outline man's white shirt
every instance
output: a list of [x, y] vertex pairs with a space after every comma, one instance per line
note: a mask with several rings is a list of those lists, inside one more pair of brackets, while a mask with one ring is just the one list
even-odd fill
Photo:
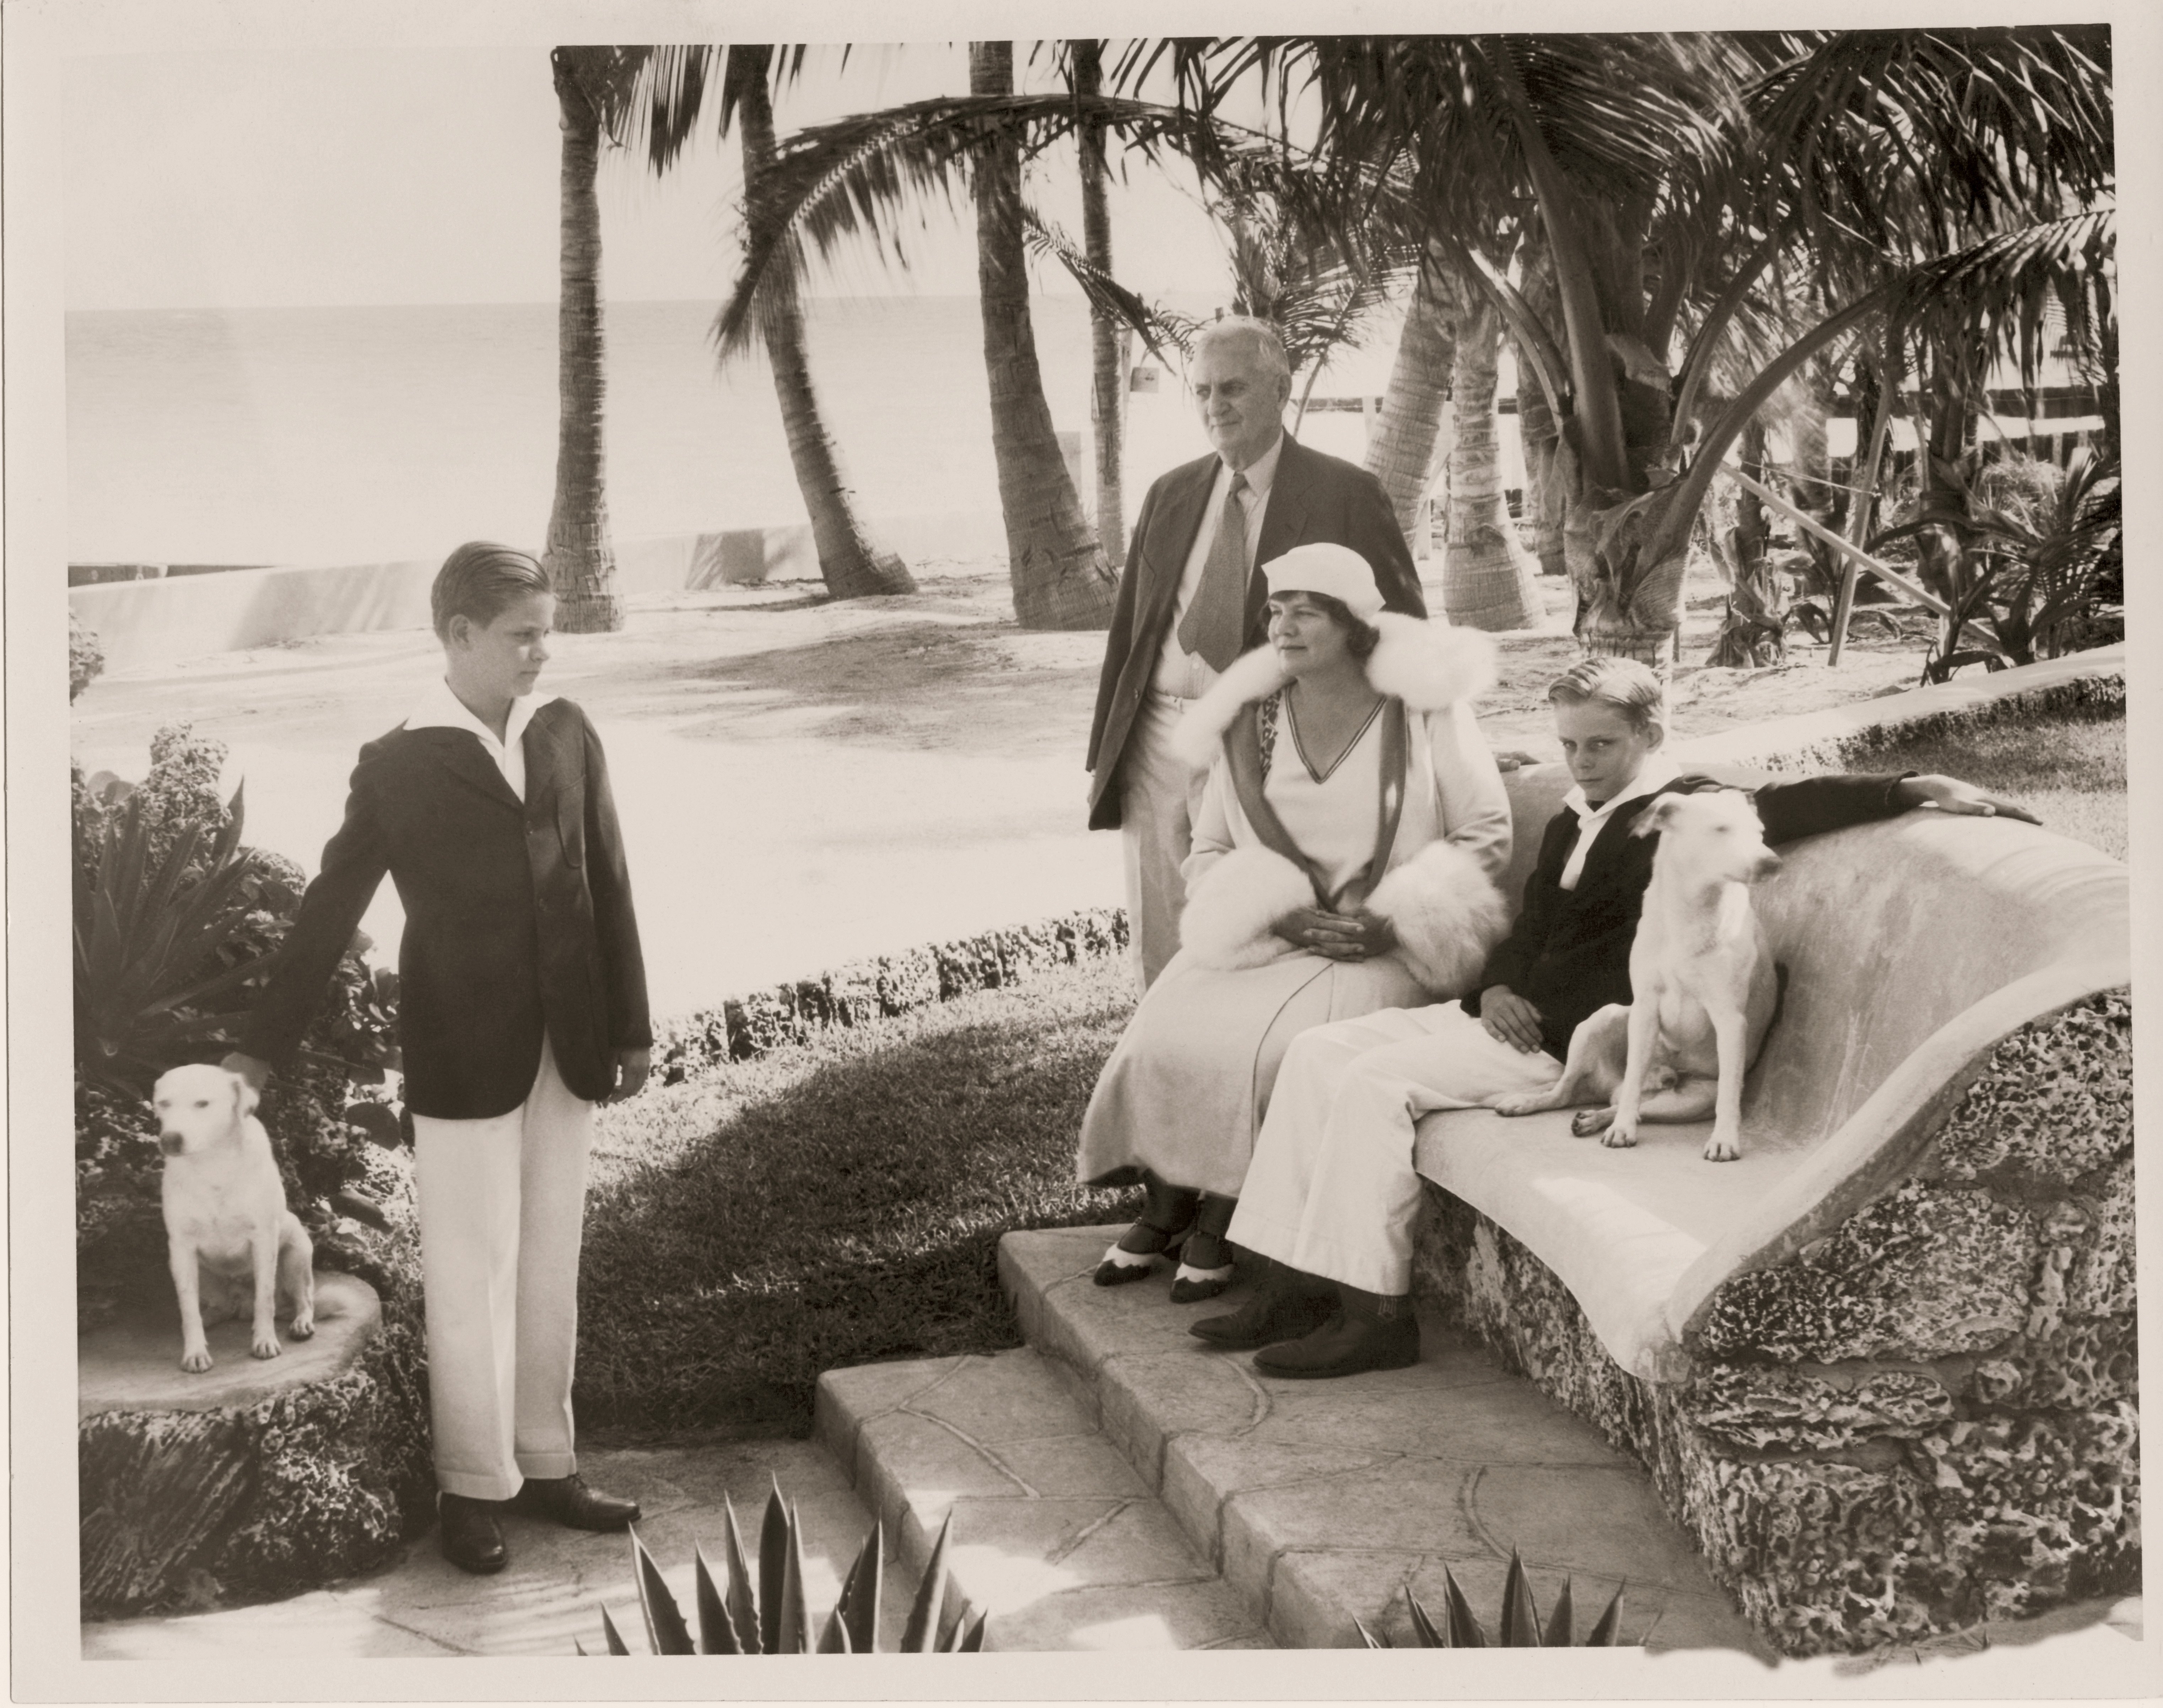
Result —
[[521, 803], [526, 798], [526, 765], [521, 737], [535, 713], [558, 696], [537, 693], [513, 699], [508, 713], [505, 738], [500, 741], [492, 731], [459, 699], [444, 678], [437, 678], [424, 694], [405, 724], [406, 728], [444, 727], [469, 731], [479, 738], [485, 751]]

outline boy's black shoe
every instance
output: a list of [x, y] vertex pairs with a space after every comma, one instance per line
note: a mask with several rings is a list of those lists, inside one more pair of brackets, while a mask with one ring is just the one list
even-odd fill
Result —
[[1293, 1378], [1332, 1378], [1369, 1371], [1405, 1368], [1418, 1362], [1420, 1349], [1418, 1329], [1409, 1297], [1370, 1294], [1339, 1283], [1340, 1309], [1325, 1325], [1300, 1339], [1265, 1347], [1254, 1354], [1254, 1366], [1269, 1375]]
[[610, 1496], [589, 1488], [576, 1473], [558, 1479], [526, 1478], [512, 1503], [517, 1511], [549, 1518], [566, 1527], [604, 1532], [623, 1530], [641, 1517], [641, 1508], [636, 1501]]
[[1248, 1350], [1296, 1339], [1325, 1323], [1336, 1308], [1335, 1295], [1328, 1282], [1264, 1258], [1264, 1271], [1245, 1302], [1233, 1313], [1200, 1319], [1188, 1325], [1190, 1333], [1222, 1349]]
[[460, 1569], [476, 1574], [489, 1574], [502, 1570], [507, 1561], [507, 1553], [498, 1521], [496, 1502], [462, 1496], [445, 1491], [439, 1493], [440, 1548], [445, 1558]]

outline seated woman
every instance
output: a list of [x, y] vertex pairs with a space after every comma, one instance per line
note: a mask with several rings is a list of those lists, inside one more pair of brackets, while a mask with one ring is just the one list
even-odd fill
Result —
[[[1420, 1116], [1553, 1085], [1575, 1024], [1607, 1003], [1631, 1001], [1628, 959], [1658, 837], [1632, 836], [1632, 823], [1658, 794], [1719, 786], [1708, 778], [1683, 776], [1661, 752], [1666, 720], [1660, 679], [1646, 666], [1625, 658], [1584, 659], [1552, 685], [1558, 737], [1577, 783], [1548, 828], [1519, 918], [1461, 1003], [1382, 1012], [1303, 1033], [1289, 1048], [1228, 1234], [1266, 1261], [1261, 1283], [1239, 1312], [1195, 1323], [1190, 1332], [1222, 1347], [1256, 1348], [1255, 1366], [1279, 1376], [1327, 1377], [1416, 1363], [1420, 1348], [1409, 1297], [1411, 1232], [1422, 1189], [1413, 1166], [1414, 1126]], [[1758, 788], [1754, 797], [1768, 844], [1896, 815], [1918, 805], [1961, 814], [2031, 815], [1954, 778], [1912, 775], [1831, 775]], [[1318, 1300], [1334, 1294], [1335, 1314], [1310, 1333]]]
[[1491, 645], [1483, 637], [1385, 611], [1371, 568], [1358, 553], [1337, 544], [1308, 544], [1267, 564], [1270, 645], [1239, 659], [1185, 717], [1177, 739], [1196, 768], [1212, 762], [1187, 861], [1181, 949], [1144, 998], [1100, 1077], [1082, 1123], [1077, 1171], [1085, 1183], [1144, 1182], [1144, 1215], [1107, 1254], [1095, 1280], [1107, 1286], [1148, 1276], [1159, 1255], [1185, 1246], [1171, 1296], [1179, 1303], [1215, 1296], [1233, 1274], [1223, 1238], [1285, 1045], [1308, 1026], [1463, 991], [1504, 929], [1507, 907], [1493, 883], [1509, 859], [1510, 808], [1498, 772], [1470, 715], [1469, 699], [1491, 679]]

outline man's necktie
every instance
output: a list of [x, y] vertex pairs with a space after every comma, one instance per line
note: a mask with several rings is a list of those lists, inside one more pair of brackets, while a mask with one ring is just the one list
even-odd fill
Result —
[[1178, 628], [1178, 638], [1183, 649], [1200, 655], [1214, 669], [1222, 673], [1238, 657], [1244, 640], [1249, 574], [1246, 545], [1247, 519], [1240, 495], [1249, 489], [1244, 474], [1233, 473], [1197, 593]]

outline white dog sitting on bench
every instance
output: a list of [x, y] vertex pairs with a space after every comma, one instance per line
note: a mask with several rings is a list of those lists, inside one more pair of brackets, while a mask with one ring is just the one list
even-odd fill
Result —
[[1779, 984], [1764, 930], [1751, 904], [1748, 886], [1778, 867], [1749, 797], [1734, 790], [1662, 795], [1637, 818], [1631, 834], [1660, 836], [1629, 960], [1632, 1002], [1604, 1006], [1580, 1023], [1571, 1035], [1562, 1075], [1549, 1091], [1498, 1097], [1490, 1106], [1508, 1116], [1589, 1104], [1572, 1121], [1580, 1137], [1603, 1132], [1606, 1146], [1632, 1146], [1641, 1122], [1683, 1123], [1714, 1116], [1714, 1129], [1703, 1153], [1709, 1161], [1740, 1157], [1742, 1083], [1778, 1008]]

